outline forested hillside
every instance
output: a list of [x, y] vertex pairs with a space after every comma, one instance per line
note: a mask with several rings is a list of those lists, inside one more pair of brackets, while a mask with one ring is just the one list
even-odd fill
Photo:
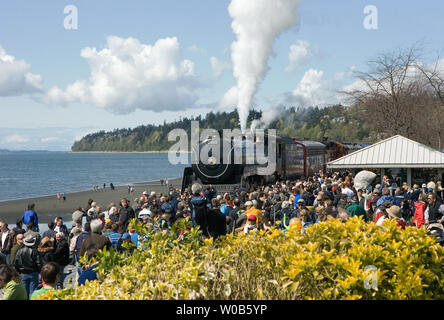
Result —
[[[324, 137], [333, 140], [354, 143], [372, 143], [376, 141], [376, 133], [371, 129], [372, 125], [369, 120], [362, 116], [357, 107], [345, 107], [340, 105], [324, 108], [313, 107], [307, 108], [287, 108], [279, 111], [279, 117], [270, 123], [268, 128], [276, 129], [279, 135], [283, 135], [305, 139], [322, 141]], [[168, 133], [174, 129], [181, 128], [187, 131], [190, 137], [191, 121], [198, 120], [201, 129], [208, 128], [219, 130], [239, 127], [239, 120], [237, 111], [228, 112], [208, 113], [205, 117], [185, 118], [178, 121], [156, 125], [147, 124], [134, 128], [116, 129], [110, 132], [101, 131], [86, 136], [72, 145], [72, 151], [76, 152], [83, 151], [115, 151], [122, 152], [139, 151], [157, 151], [168, 150], [174, 142], [168, 142]], [[248, 121], [250, 126], [252, 121], [261, 119], [262, 111], [251, 110]]]

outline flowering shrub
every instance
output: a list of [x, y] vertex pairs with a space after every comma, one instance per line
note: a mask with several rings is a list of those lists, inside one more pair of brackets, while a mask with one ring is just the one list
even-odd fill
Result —
[[[235, 299], [444, 299], [444, 249], [435, 243], [435, 239], [428, 236], [426, 230], [409, 227], [402, 231], [394, 221], [385, 221], [383, 228], [355, 217], [344, 223], [336, 219], [318, 223], [306, 229], [292, 228], [284, 233], [279, 230], [249, 234], [231, 234], [216, 240], [211, 239], [201, 240], [200, 231], [195, 228], [191, 229], [189, 222], [184, 220], [173, 226], [168, 233], [153, 232], [136, 223], [138, 234], [144, 239], [141, 246], [130, 255], [112, 250], [99, 252], [98, 280], [76, 288], [50, 292], [39, 298], [46, 299]], [[365, 279], [371, 275], [363, 270], [369, 265], [377, 267], [377, 288], [365, 289]]]

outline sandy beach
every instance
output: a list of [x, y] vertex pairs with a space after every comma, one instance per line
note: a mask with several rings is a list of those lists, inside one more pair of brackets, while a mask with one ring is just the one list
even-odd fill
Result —
[[[0, 202], [0, 218], [6, 222], [13, 228], [17, 219], [21, 217], [23, 213], [27, 208], [28, 203], [35, 203], [35, 209], [38, 215], [39, 223], [46, 223], [58, 216], [62, 216], [65, 221], [70, 221], [72, 212], [79, 207], [85, 208], [90, 198], [97, 202], [105, 211], [111, 202], [117, 203], [124, 197], [130, 200], [132, 205], [135, 198], [139, 197], [144, 191], [150, 192], [153, 191], [166, 194], [168, 190], [167, 186], [161, 186], [160, 181], [141, 183], [132, 184], [135, 190], [133, 194], [128, 194], [128, 186], [115, 187], [115, 190], [111, 190], [108, 185], [106, 189], [100, 189], [96, 191], [91, 190], [66, 194], [66, 201], [58, 200], [56, 195], [26, 199], [15, 200]], [[168, 180], [176, 188], [181, 188], [182, 179]]]

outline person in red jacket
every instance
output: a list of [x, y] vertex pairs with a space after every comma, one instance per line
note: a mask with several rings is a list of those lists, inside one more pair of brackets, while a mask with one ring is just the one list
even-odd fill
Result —
[[418, 199], [419, 200], [414, 202], [415, 212], [414, 216], [413, 221], [418, 228], [419, 228], [425, 224], [425, 214], [424, 214], [427, 207], [427, 204], [425, 203], [426, 197], [425, 193], [421, 193], [418, 198]]

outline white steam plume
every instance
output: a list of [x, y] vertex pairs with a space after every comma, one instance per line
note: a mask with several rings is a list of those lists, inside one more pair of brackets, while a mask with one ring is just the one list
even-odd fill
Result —
[[285, 114], [286, 110], [284, 106], [278, 106], [263, 112], [261, 117], [258, 121], [258, 119], [253, 120], [250, 128], [251, 132], [253, 132], [257, 129], [267, 129], [272, 122], [281, 117]]
[[233, 42], [231, 46], [233, 67], [233, 75], [237, 79], [238, 93], [238, 111], [240, 119], [241, 130], [245, 134], [247, 120], [253, 97], [267, 70], [267, 61], [272, 52], [275, 39], [282, 33], [297, 23], [298, 19], [298, 12], [299, 0], [232, 0], [228, 8], [229, 13], [233, 20], [232, 24], [232, 28], [237, 37], [237, 41]]

